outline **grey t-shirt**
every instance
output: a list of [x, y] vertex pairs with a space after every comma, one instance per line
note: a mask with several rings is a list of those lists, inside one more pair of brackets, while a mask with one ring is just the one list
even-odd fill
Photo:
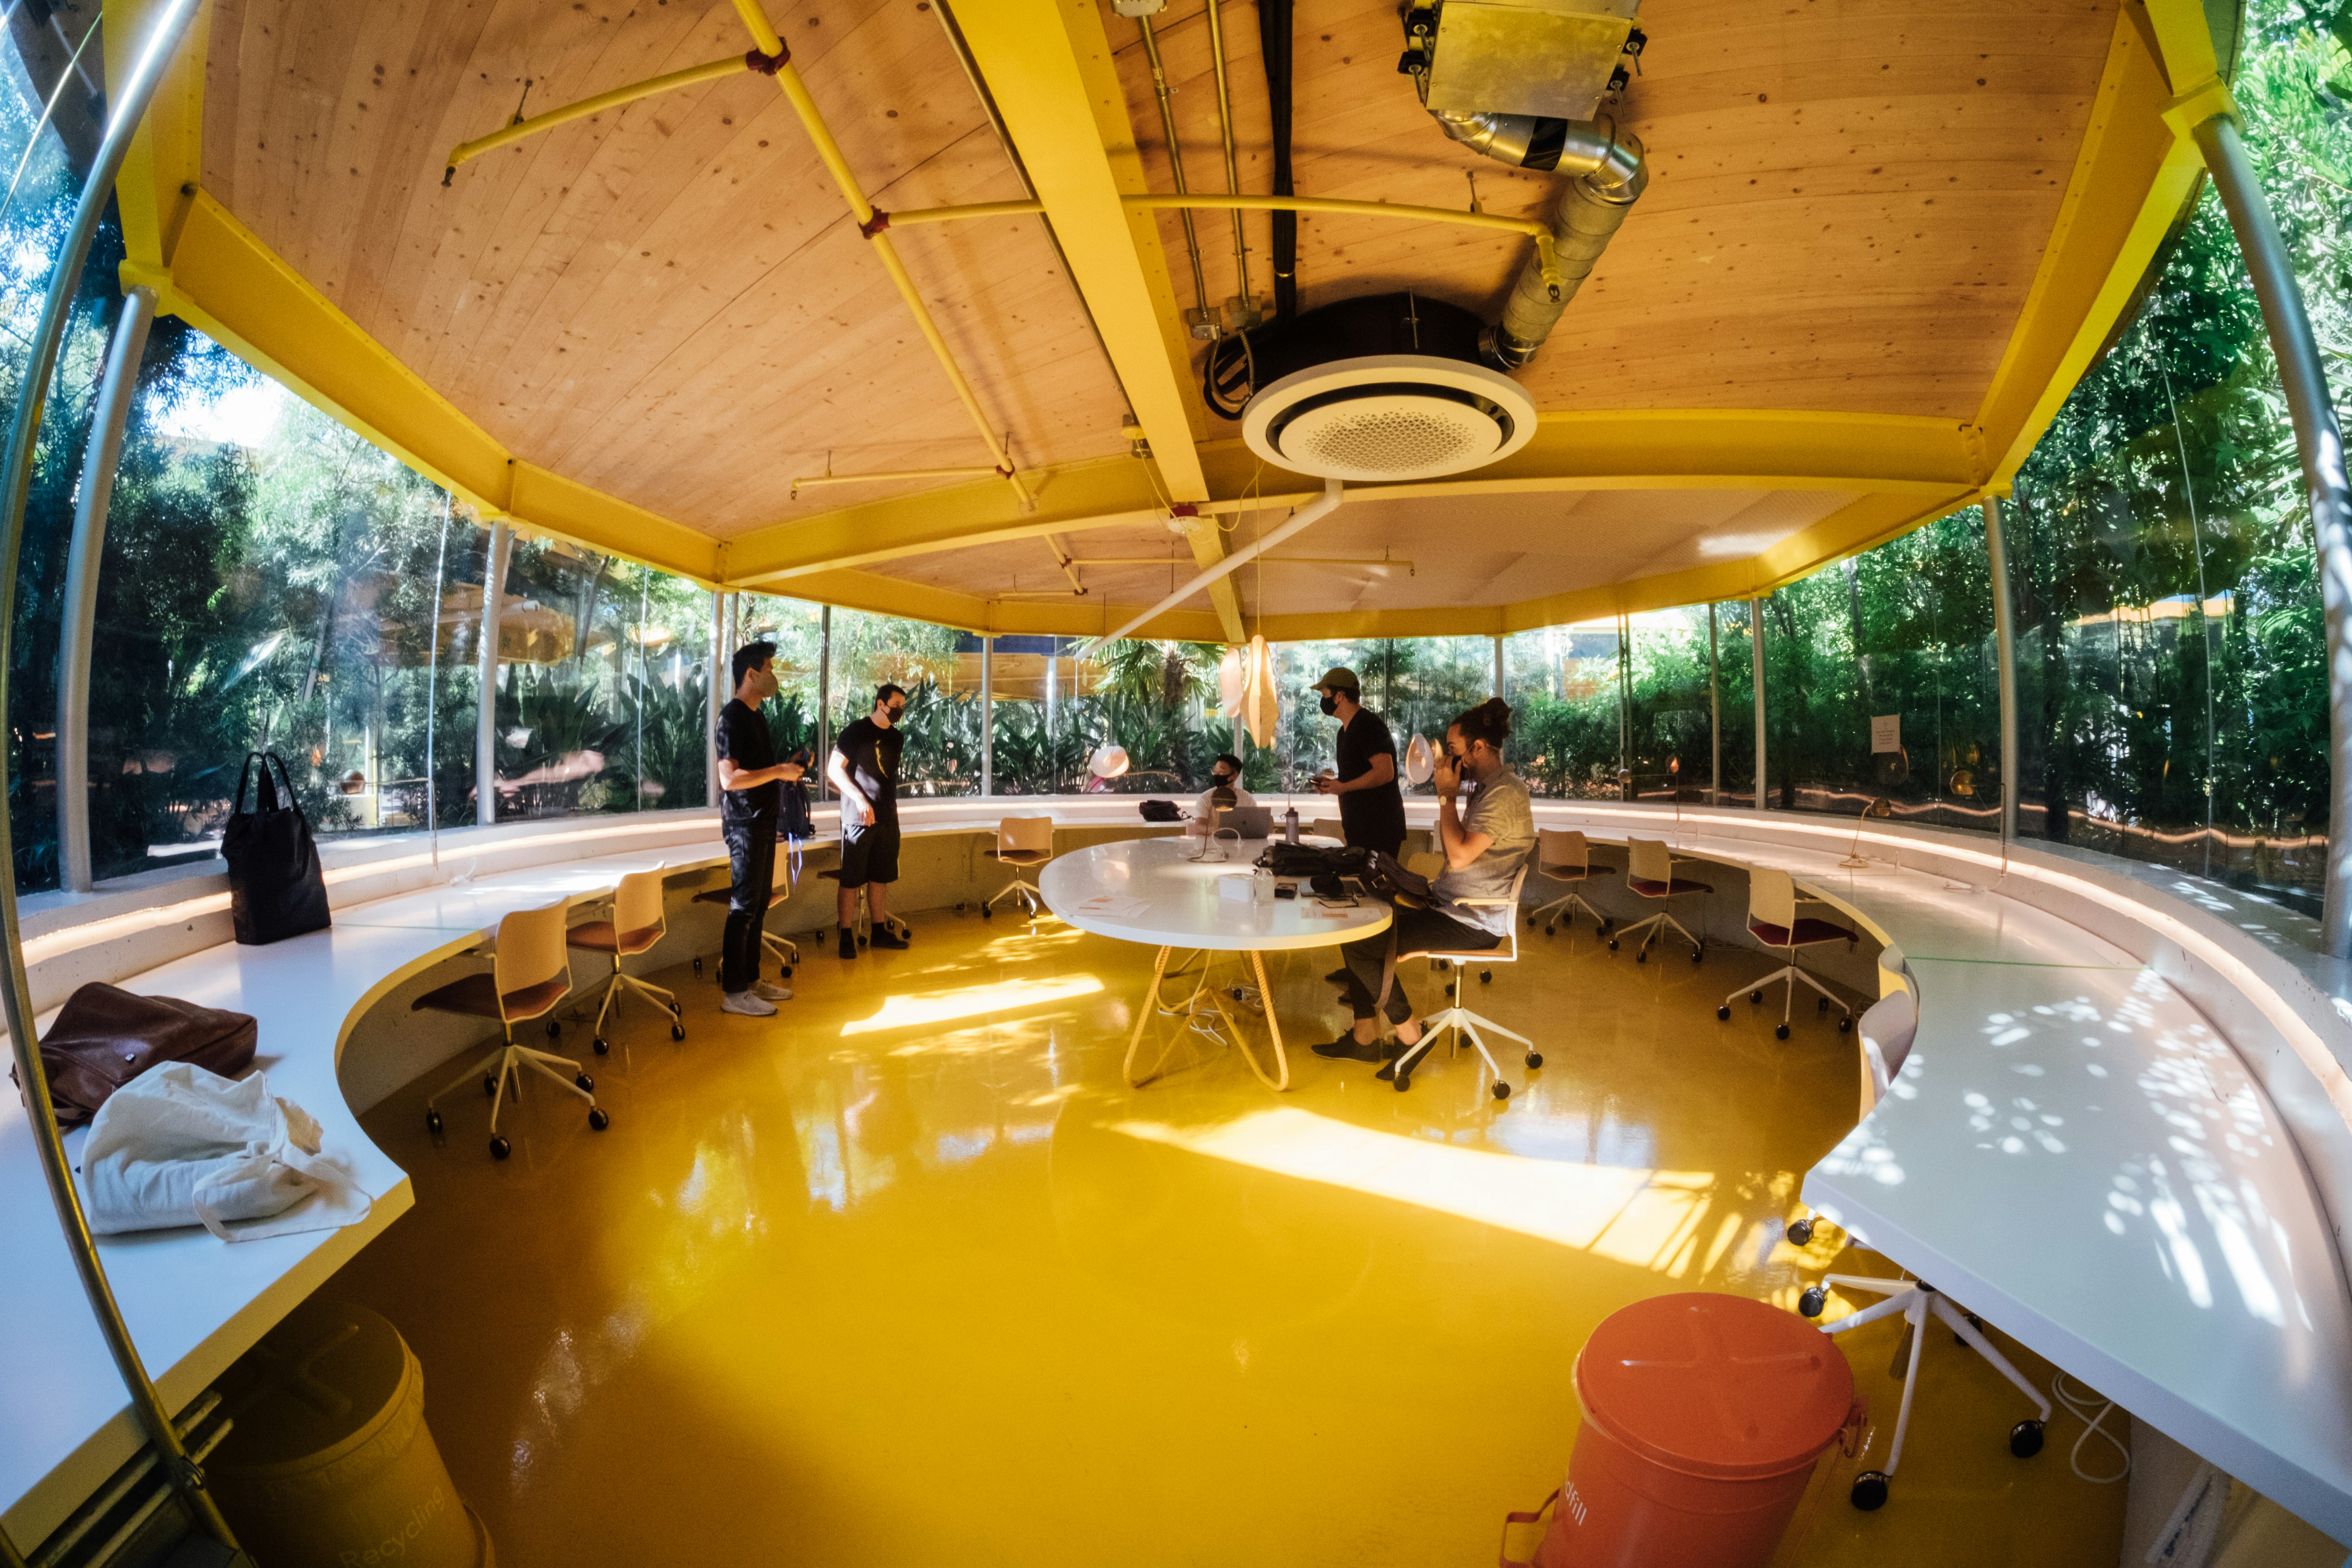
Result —
[[[1444, 870], [1433, 882], [1433, 890], [1447, 900], [1507, 898], [1511, 892], [1512, 882], [1536, 843], [1530, 800], [1523, 783], [1507, 766], [1477, 787], [1461, 818], [1465, 834], [1486, 834], [1493, 841], [1470, 866]], [[1507, 938], [1516, 911], [1504, 904], [1471, 908], [1451, 903], [1444, 911], [1454, 919]]]

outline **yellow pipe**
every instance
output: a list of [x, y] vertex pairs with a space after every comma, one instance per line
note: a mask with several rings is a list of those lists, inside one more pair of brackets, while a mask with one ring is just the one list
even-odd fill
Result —
[[[1537, 242], [1540, 269], [1547, 284], [1556, 289], [1559, 287], [1554, 237], [1549, 226], [1539, 220], [1460, 210], [1348, 199], [1247, 195], [1152, 194], [1121, 196], [1122, 205], [1130, 211], [1165, 209], [1277, 210], [1438, 222], [1527, 236]], [[887, 215], [888, 226], [1043, 214], [1043, 204], [1028, 200], [895, 211]]]
[[509, 125], [483, 137], [459, 144], [449, 153], [443, 184], [446, 185], [458, 165], [482, 154], [542, 132], [661, 92], [695, 85], [745, 72], [751, 67], [744, 57], [735, 56], [619, 88]]
[[886, 232], [886, 226], [876, 224], [876, 212], [768, 18], [759, 0], [734, 0], [735, 7], [763, 54], [775, 62], [772, 74], [780, 89], [799, 117], [814, 147], [872, 245], [989, 449], [997, 471], [1003, 475], [1027, 508], [1033, 500], [940, 331]]
[[920, 469], [802, 477], [792, 479], [791, 489], [794, 500], [800, 488], [831, 485], [975, 478], [995, 475], [999, 470], [987, 467], [952, 467]]

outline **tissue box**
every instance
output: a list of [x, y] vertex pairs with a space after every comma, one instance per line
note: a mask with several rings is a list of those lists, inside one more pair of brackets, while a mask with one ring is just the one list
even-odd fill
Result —
[[1218, 892], [1221, 900], [1246, 903], [1251, 900], [1253, 879], [1251, 875], [1228, 876], [1218, 878]]

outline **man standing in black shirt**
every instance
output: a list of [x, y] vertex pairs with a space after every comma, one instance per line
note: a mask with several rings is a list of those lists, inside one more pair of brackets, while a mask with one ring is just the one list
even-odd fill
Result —
[[803, 770], [799, 764], [775, 763], [772, 735], [759, 707], [780, 689], [772, 666], [776, 646], [764, 640], [738, 649], [730, 662], [736, 693], [721, 710], [716, 734], [721, 795], [721, 829], [730, 852], [732, 882], [720, 963], [724, 1011], [755, 1016], [773, 1016], [775, 1002], [791, 998], [789, 988], [759, 980], [762, 924], [772, 893], [775, 844], [781, 803], [781, 782], [801, 779]]
[[857, 956], [855, 931], [857, 889], [866, 889], [872, 947], [900, 950], [908, 944], [887, 925], [886, 886], [898, 879], [900, 837], [895, 797], [905, 736], [895, 727], [905, 713], [908, 699], [904, 689], [894, 683], [878, 688], [870, 716], [844, 728], [828, 760], [827, 775], [841, 797], [842, 850], [837, 910], [840, 927], [839, 953], [844, 960]]
[[1396, 749], [1391, 732], [1381, 718], [1360, 706], [1359, 677], [1350, 669], [1334, 667], [1317, 683], [1323, 712], [1339, 720], [1336, 776], [1326, 774], [1314, 781], [1318, 793], [1338, 796], [1345, 841], [1348, 845], [1368, 847], [1395, 858], [1402, 848], [1407, 829], [1398, 775]]

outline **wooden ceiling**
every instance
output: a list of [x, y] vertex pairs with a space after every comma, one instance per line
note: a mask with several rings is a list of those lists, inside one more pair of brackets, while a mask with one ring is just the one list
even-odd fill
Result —
[[[1046, 194], [1046, 216], [895, 227], [891, 235], [979, 400], [1041, 495], [1032, 514], [997, 484], [792, 489], [807, 474], [985, 465], [987, 452], [794, 115], [767, 79], [748, 72], [561, 126], [442, 174], [452, 147], [524, 115], [745, 49], [749, 35], [728, 0], [214, 0], [188, 110], [192, 197], [174, 203], [165, 118], [150, 177], [160, 239], [128, 216], [135, 276], [169, 279], [166, 301], [492, 512], [695, 574], [890, 608], [1009, 630], [1054, 624], [1056, 558], [1168, 554], [1168, 451], [1152, 469], [1129, 458], [1121, 423], [1154, 384], [1183, 415], [1229, 547], [1243, 492], [1304, 493], [1314, 482], [1261, 471], [1198, 399], [1193, 344], [1174, 320], [1194, 293], [1180, 217], [1165, 212], [1134, 226], [1165, 347], [1140, 362], [1111, 321], [1128, 302], [1085, 296], [1055, 243], [1101, 245]], [[2113, 278], [2145, 265], [2149, 218], [2187, 187], [2156, 178], [2169, 142], [2136, 105], [2162, 97], [2162, 70], [2110, 0], [1648, 0], [1649, 52], [1616, 112], [1647, 144], [1653, 184], [1523, 381], [1549, 420], [1658, 410], [1655, 439], [1622, 466], [1565, 434], [1516, 467], [1386, 500], [1362, 493], [1288, 554], [1412, 556], [1413, 574], [1275, 570], [1236, 579], [1246, 613], [1269, 618], [1509, 605], [1630, 584], [1621, 600], [1745, 590], [1996, 489], [2116, 301]], [[888, 210], [1022, 199], [1032, 193], [990, 110], [1002, 103], [1016, 143], [1044, 79], [999, 68], [983, 99], [932, 0], [799, 0], [767, 11], [873, 202]], [[1401, 40], [1395, 0], [1299, 0], [1295, 28], [1295, 186], [1302, 194], [1544, 216], [1560, 178], [1507, 168], [1447, 141], [1393, 68]], [[1391, 218], [1307, 216], [1298, 223], [1302, 304], [1407, 287], [1492, 314], [1527, 252], [1520, 237]], [[1097, 0], [1034, 0], [1040, 29], [1066, 28], [1076, 69], [1126, 100], [1091, 105], [1108, 165], [1127, 189], [1173, 187], [1138, 26]], [[1225, 188], [1203, 0], [1173, 0], [1155, 20], [1192, 190]], [[1223, 5], [1242, 189], [1269, 188], [1269, 101], [1252, 0]], [[218, 228], [321, 301], [299, 331], [216, 283], [185, 252]], [[1088, 602], [1064, 605], [1075, 631], [1167, 590], [1165, 570], [1087, 568]], [[1729, 458], [1751, 416], [1814, 430], [1826, 458]], [[1237, 293], [1230, 216], [1195, 216], [1210, 300]], [[2135, 162], [2093, 231], [2094, 155], [2120, 161], [2126, 120]], [[1006, 29], [1003, 5], [964, 0], [982, 75]], [[1245, 218], [1254, 294], [1270, 294], [1269, 219]], [[469, 432], [472, 468], [431, 450], [452, 423]], [[2051, 282], [2069, 269], [2099, 273], [2063, 300]], [[409, 419], [378, 384], [440, 412]], [[1886, 449], [1885, 476], [1837, 459]]]

